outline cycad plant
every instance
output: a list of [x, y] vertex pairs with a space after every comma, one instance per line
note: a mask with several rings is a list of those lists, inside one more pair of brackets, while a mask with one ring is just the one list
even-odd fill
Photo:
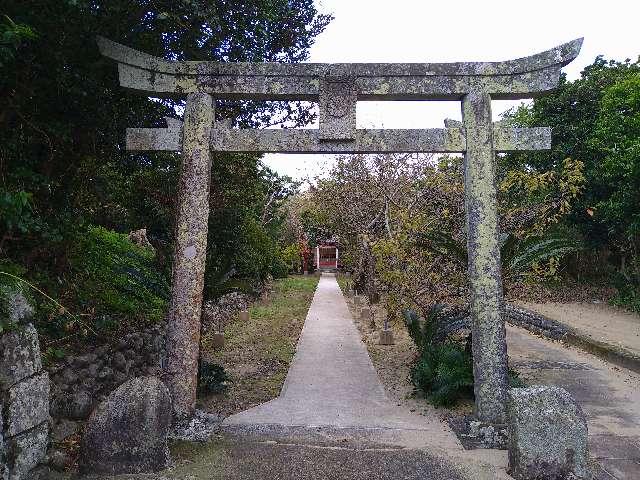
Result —
[[451, 332], [459, 330], [458, 324], [465, 321], [465, 317], [457, 312], [445, 310], [443, 305], [435, 305], [426, 312], [424, 319], [420, 319], [419, 315], [413, 310], [404, 310], [403, 314], [408, 331], [419, 351], [419, 355], [410, 372], [411, 379], [416, 388], [424, 392], [428, 401], [438, 406], [446, 406], [454, 403], [461, 398], [473, 398], [473, 372], [472, 357], [467, 348], [450, 337]]
[[[567, 254], [579, 251], [582, 247], [579, 240], [561, 232], [555, 232], [546, 235], [521, 238], [511, 233], [503, 235], [500, 244], [500, 255], [502, 266], [503, 277], [512, 279], [522, 276], [531, 270], [534, 265], [552, 258], [559, 258]], [[465, 244], [446, 232], [436, 231], [429, 231], [421, 234], [416, 241], [418, 245], [438, 254], [446, 255], [466, 268], [468, 260], [467, 248]]]

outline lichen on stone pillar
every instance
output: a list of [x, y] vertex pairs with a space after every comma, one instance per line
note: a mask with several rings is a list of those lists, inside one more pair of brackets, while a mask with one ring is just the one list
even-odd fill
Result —
[[481, 421], [489, 423], [504, 423], [507, 385], [507, 358], [504, 320], [502, 315], [503, 295], [502, 289], [495, 176], [495, 152], [493, 146], [493, 131], [491, 113], [491, 98], [489, 94], [479, 89], [472, 91], [464, 97], [462, 104], [463, 121], [466, 130], [467, 146], [464, 165], [465, 189], [465, 206], [467, 226], [468, 266], [471, 299], [473, 364], [474, 374], [475, 414]]
[[195, 410], [201, 315], [208, 227], [211, 162], [210, 151], [210, 133], [214, 119], [214, 104], [211, 95], [204, 93], [190, 93], [187, 98], [184, 117], [182, 152], [182, 161], [179, 184], [172, 276], [171, 298], [166, 339], [167, 357], [165, 368], [165, 381], [172, 397], [174, 416], [178, 419], [191, 416]]

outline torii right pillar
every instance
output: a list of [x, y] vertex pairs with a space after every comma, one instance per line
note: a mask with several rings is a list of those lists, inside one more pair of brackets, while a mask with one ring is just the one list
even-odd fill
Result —
[[496, 157], [493, 145], [493, 130], [490, 95], [481, 90], [473, 90], [464, 97], [462, 103], [463, 124], [466, 130], [467, 148], [464, 159], [465, 205], [467, 230], [468, 272], [471, 300], [473, 365], [474, 375], [475, 414], [483, 422], [500, 424], [506, 421], [506, 395], [508, 386], [505, 323], [503, 317], [503, 294], [502, 287], [495, 171]]

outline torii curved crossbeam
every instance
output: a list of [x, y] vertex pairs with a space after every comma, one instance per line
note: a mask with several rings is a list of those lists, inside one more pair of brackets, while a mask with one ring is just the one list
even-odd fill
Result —
[[518, 59], [499, 62], [414, 63], [343, 63], [329, 64], [307, 63], [290, 64], [280, 63], [225, 63], [206, 61], [169, 61], [140, 52], [99, 36], [98, 44], [102, 54], [118, 62], [121, 86], [149, 94], [160, 96], [180, 95], [195, 92], [209, 93], [220, 99], [297, 100], [317, 101], [320, 93], [320, 80], [326, 77], [346, 77], [354, 79], [358, 100], [459, 100], [472, 89], [479, 86], [495, 99], [522, 99], [553, 88], [557, 85], [561, 68], [575, 59], [581, 49], [582, 37], [544, 52]]

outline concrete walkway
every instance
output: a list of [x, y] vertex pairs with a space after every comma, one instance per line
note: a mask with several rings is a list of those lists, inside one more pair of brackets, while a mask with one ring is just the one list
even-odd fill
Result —
[[[355, 479], [365, 478], [448, 479], [511, 479], [505, 472], [507, 453], [499, 451], [465, 451], [454, 434], [437, 416], [427, 417], [413, 413], [391, 401], [385, 392], [333, 274], [322, 274], [298, 343], [297, 349], [280, 396], [274, 400], [229, 417], [223, 423], [225, 438], [237, 447], [244, 445], [249, 451], [228, 453], [229, 457], [243, 459], [242, 475], [230, 474], [227, 478], [326, 478]], [[247, 458], [257, 459], [255, 471], [248, 467]]]
[[410, 431], [422, 431], [421, 436], [429, 436], [433, 441], [445, 447], [459, 449], [460, 445], [454, 434], [447, 430], [438, 419], [414, 415], [392, 403], [387, 396], [370, 359], [366, 347], [362, 341], [334, 275], [324, 273], [320, 280], [297, 346], [297, 351], [291, 365], [281, 393], [277, 399], [227, 418], [223, 425], [278, 425], [291, 427], [304, 426], [326, 426], [338, 428], [361, 428], [396, 429]]
[[560, 322], [586, 335], [596, 341], [622, 348], [640, 357], [640, 316], [603, 303], [548, 303], [516, 302], [518, 305]]

